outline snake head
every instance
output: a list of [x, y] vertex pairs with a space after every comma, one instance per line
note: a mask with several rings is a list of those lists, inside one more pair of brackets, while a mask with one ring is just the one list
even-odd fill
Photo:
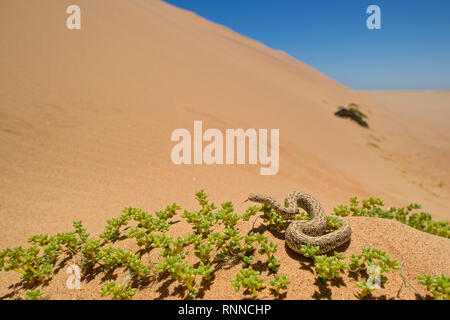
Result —
[[250, 201], [259, 203], [263, 203], [267, 202], [267, 196], [262, 195], [260, 194], [250, 193], [246, 201]]

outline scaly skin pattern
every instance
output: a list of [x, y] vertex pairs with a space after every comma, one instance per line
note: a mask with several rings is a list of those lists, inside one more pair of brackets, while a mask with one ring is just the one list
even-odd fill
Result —
[[285, 236], [286, 242], [289, 248], [296, 252], [301, 253], [301, 245], [309, 244], [313, 246], [319, 246], [320, 250], [316, 253], [320, 254], [325, 253], [334, 249], [349, 241], [351, 237], [351, 229], [349, 223], [343, 218], [337, 216], [333, 217], [340, 222], [341, 226], [338, 230], [325, 234], [327, 226], [327, 219], [319, 202], [309, 194], [295, 191], [288, 194], [285, 200], [285, 207], [270, 196], [259, 194], [250, 194], [248, 200], [269, 205], [280, 215], [285, 218], [291, 218], [299, 213], [299, 208], [304, 209], [311, 219], [294, 221], [290, 223], [286, 230]]

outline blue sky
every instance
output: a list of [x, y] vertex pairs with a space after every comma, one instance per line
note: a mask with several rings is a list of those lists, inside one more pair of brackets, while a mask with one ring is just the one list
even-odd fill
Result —
[[[369, 90], [392, 89], [412, 90], [416, 89], [431, 90], [450, 89], [450, 0], [387, 0], [383, 1], [349, 0], [182, 0], [164, 0], [169, 3], [194, 12], [207, 19], [226, 26], [239, 33], [259, 41], [272, 48], [279, 49], [310, 65], [336, 80], [352, 88]], [[381, 30], [369, 30], [366, 26], [366, 8], [373, 3], [381, 8]]]

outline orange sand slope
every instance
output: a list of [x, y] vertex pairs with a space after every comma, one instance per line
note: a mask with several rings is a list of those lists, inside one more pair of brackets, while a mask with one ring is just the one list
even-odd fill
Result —
[[[82, 31], [65, 29], [66, 9], [73, 2], [64, 0], [44, 0], [37, 2], [22, 0], [2, 0], [0, 6], [0, 110], [0, 247], [24, 243], [30, 234], [70, 230], [72, 221], [82, 219], [91, 232], [100, 232], [107, 218], [118, 215], [122, 207], [131, 205], [153, 211], [175, 201], [188, 209], [194, 208], [194, 191], [204, 188], [216, 202], [234, 201], [240, 211], [246, 208], [241, 202], [251, 192], [264, 192], [280, 199], [293, 190], [308, 191], [322, 202], [326, 212], [355, 194], [361, 197], [372, 195], [382, 198], [390, 205], [397, 206], [418, 202], [437, 219], [448, 219], [450, 204], [450, 157], [450, 92], [373, 93], [359, 92], [343, 86], [282, 52], [274, 50], [188, 12], [159, 1], [143, 0], [77, 0], [82, 12]], [[260, 176], [260, 165], [174, 165], [170, 160], [172, 130], [185, 127], [192, 132], [194, 120], [202, 120], [204, 129], [263, 128], [280, 129], [280, 170], [276, 176]], [[357, 103], [369, 117], [370, 129], [364, 129], [352, 122], [334, 116], [337, 106]], [[376, 224], [360, 224], [359, 234], [377, 233]], [[419, 246], [417, 255], [439, 255], [439, 249]], [[385, 227], [396, 235], [402, 227], [386, 220]], [[418, 242], [426, 243], [429, 236], [413, 230]], [[439, 238], [441, 244], [448, 253], [448, 240]]]

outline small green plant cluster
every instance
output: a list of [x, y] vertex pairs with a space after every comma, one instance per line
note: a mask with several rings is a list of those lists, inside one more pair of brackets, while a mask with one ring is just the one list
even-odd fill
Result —
[[263, 279], [260, 276], [260, 272], [253, 270], [251, 266], [246, 269], [242, 269], [237, 273], [236, 277], [230, 281], [237, 292], [242, 287], [249, 290], [255, 299], [258, 297], [258, 290], [265, 288], [266, 286]]
[[354, 103], [351, 103], [345, 108], [339, 105], [337, 113], [336, 111], [334, 115], [344, 118], [349, 118], [354, 121], [356, 121], [359, 125], [363, 127], [368, 128], [368, 123], [363, 119], [367, 119], [367, 116], [362, 112], [360, 110], [358, 105]]
[[450, 277], [443, 274], [439, 276], [431, 276], [427, 274], [423, 274], [418, 276], [419, 281], [422, 285], [426, 286], [427, 290], [432, 294], [435, 300], [450, 300]]
[[118, 284], [113, 280], [109, 280], [104, 284], [99, 292], [100, 295], [105, 296], [112, 296], [112, 300], [132, 300], [133, 297], [136, 292], [137, 288], [132, 288], [129, 284], [129, 280], [125, 279], [122, 283]]
[[393, 217], [392, 213], [386, 213], [380, 208], [385, 205], [382, 199], [372, 197], [365, 199], [361, 201], [356, 198], [358, 197], [350, 197], [350, 206], [344, 205], [340, 205], [334, 208], [334, 215], [340, 216], [344, 217], [350, 215], [355, 216], [376, 217], [376, 216], [385, 218], [389, 217], [387, 215], [392, 219]]
[[[266, 286], [258, 271], [254, 271], [251, 266], [254, 261], [254, 255], [255, 251], [261, 255], [266, 257], [266, 261], [265, 263], [270, 273], [274, 274], [274, 278], [270, 283], [277, 296], [281, 296], [281, 290], [286, 290], [290, 282], [290, 281], [287, 275], [279, 276], [277, 273], [280, 266], [280, 260], [275, 257], [275, 253], [277, 249], [277, 245], [272, 242], [269, 242], [267, 236], [260, 233], [251, 233], [245, 236], [243, 246], [241, 246], [242, 257], [242, 268], [236, 276], [231, 282], [237, 292], [241, 287], [246, 288], [256, 299], [258, 295], [258, 290], [265, 288]], [[256, 251], [255, 244], [258, 244], [258, 250]]]
[[107, 221], [107, 226], [105, 227], [105, 231], [99, 236], [107, 242], [115, 242], [119, 239], [121, 226], [122, 227], [126, 225], [127, 225], [129, 220], [131, 219], [131, 215], [127, 214], [124, 214], [117, 218], [113, 218], [113, 219]]
[[96, 258], [97, 262], [101, 265], [102, 270], [107, 271], [112, 271], [120, 267], [124, 267], [128, 270], [129, 274], [133, 280], [140, 280], [145, 279], [152, 275], [152, 265], [147, 265], [142, 261], [139, 253], [136, 254], [128, 250], [116, 247], [103, 247]]
[[319, 255], [314, 257], [315, 266], [318, 277], [320, 281], [324, 282], [335, 279], [340, 278], [343, 271], [347, 268], [347, 264], [342, 260], [345, 260], [345, 255], [335, 252], [333, 256]]
[[327, 218], [327, 229], [331, 231], [339, 229], [342, 225], [342, 223], [337, 220], [336, 217], [332, 216], [333, 215], [328, 215]]
[[371, 295], [373, 290], [377, 289], [377, 278], [381, 283], [385, 283], [388, 279], [384, 274], [392, 270], [399, 270], [399, 262], [389, 257], [387, 253], [376, 248], [363, 248], [362, 253], [358, 255], [352, 255], [348, 266], [345, 260], [346, 258], [343, 254], [335, 252], [332, 256], [322, 255], [318, 255], [319, 247], [308, 244], [301, 246], [301, 253], [306, 257], [313, 259], [314, 265], [318, 280], [324, 283], [341, 278], [344, 270], [348, 269], [352, 272], [364, 273], [367, 277], [366, 281], [355, 282], [363, 291], [357, 296], [360, 298], [365, 298]]
[[12, 248], [7, 248], [0, 252], [0, 271], [13, 271], [21, 274], [23, 279], [33, 284], [40, 283], [47, 281], [52, 277], [55, 264], [59, 255], [65, 253], [73, 255], [80, 250], [82, 245], [89, 236], [83, 227], [81, 221], [72, 223], [75, 229], [73, 232], [59, 233], [53, 236], [43, 235], [35, 235], [29, 238], [28, 242], [32, 244], [29, 248], [24, 248], [20, 246]]
[[22, 278], [31, 282], [42, 282], [51, 278], [54, 265], [50, 260], [52, 258], [45, 255], [40, 255], [40, 248], [34, 246], [29, 248], [16, 247], [12, 249], [7, 248], [0, 253], [0, 270], [9, 271], [14, 271], [22, 275]]
[[424, 232], [440, 236], [450, 238], [450, 224], [446, 221], [435, 221], [429, 213], [423, 212], [415, 212], [413, 211], [421, 209], [421, 205], [413, 203], [404, 208], [398, 208], [392, 207], [386, 210], [382, 208], [384, 205], [384, 201], [378, 198], [371, 197], [360, 201], [355, 197], [350, 197], [350, 206], [344, 205], [340, 205], [334, 208], [333, 214], [339, 216], [346, 216], [350, 215], [355, 216], [376, 217], [388, 219], [395, 219], [400, 222]]
[[[260, 272], [255, 270], [251, 267], [241, 269], [237, 274], [236, 277], [231, 280], [231, 282], [236, 291], [239, 291], [241, 287], [246, 289], [252, 294], [253, 298], [257, 298], [259, 290], [266, 288], [266, 284], [260, 276]], [[274, 274], [273, 280], [270, 281], [270, 285], [278, 298], [282, 295], [281, 290], [287, 290], [288, 286], [291, 282], [287, 275], [282, 275]]]
[[266, 262], [268, 268], [272, 273], [276, 273], [280, 265], [280, 260], [276, 258], [274, 254], [277, 250], [277, 245], [272, 242], [269, 242], [267, 236], [260, 233], [249, 233], [245, 238], [245, 246], [242, 251], [245, 255], [242, 256], [244, 267], [250, 265], [253, 258], [252, 254], [255, 252], [254, 244], [258, 242], [259, 248], [258, 253], [267, 257]]
[[213, 272], [215, 271], [214, 267], [208, 264], [206, 265], [200, 262], [198, 267], [194, 267], [194, 266], [185, 262], [184, 260], [188, 253], [189, 252], [184, 252], [174, 255], [170, 255], [164, 260], [156, 266], [159, 271], [164, 272], [169, 272], [172, 277], [180, 283], [186, 286], [189, 291], [188, 296], [193, 296], [197, 294], [197, 288], [199, 287], [199, 283], [195, 283], [196, 276], [200, 276], [205, 280], [210, 280]]
[[318, 279], [323, 283], [325, 283], [330, 280], [337, 279], [342, 277], [342, 272], [347, 269], [347, 265], [344, 261], [346, 257], [344, 255], [336, 252], [334, 252], [333, 256], [321, 255], [317, 254], [319, 250], [319, 246], [313, 246], [308, 243], [307, 245], [301, 245], [301, 253], [306, 257], [314, 259], [314, 265]]
[[350, 110], [356, 113], [363, 118], [367, 118], [367, 116], [361, 111], [360, 111], [359, 107], [360, 106], [355, 103], [351, 103], [346, 107]]
[[363, 248], [362, 253], [358, 255], [351, 255], [349, 267], [352, 271], [359, 272], [363, 272], [368, 275], [367, 281], [356, 282], [356, 285], [363, 290], [359, 295], [360, 298], [365, 298], [370, 296], [374, 290], [379, 288], [376, 282], [378, 277], [380, 284], [385, 283], [388, 279], [384, 274], [392, 270], [399, 270], [400, 266], [398, 261], [389, 257], [387, 253], [374, 247], [375, 248]]
[[287, 290], [288, 286], [291, 282], [289, 279], [290, 278], [286, 275], [278, 276], [280, 275], [275, 274], [274, 277], [274, 279], [270, 281], [271, 286], [272, 286], [275, 291], [277, 296], [280, 296], [281, 294], [281, 290]]
[[37, 290], [27, 290], [27, 291], [24, 298], [26, 300], [40, 300], [40, 298], [45, 294], [39, 289], [35, 289]]

